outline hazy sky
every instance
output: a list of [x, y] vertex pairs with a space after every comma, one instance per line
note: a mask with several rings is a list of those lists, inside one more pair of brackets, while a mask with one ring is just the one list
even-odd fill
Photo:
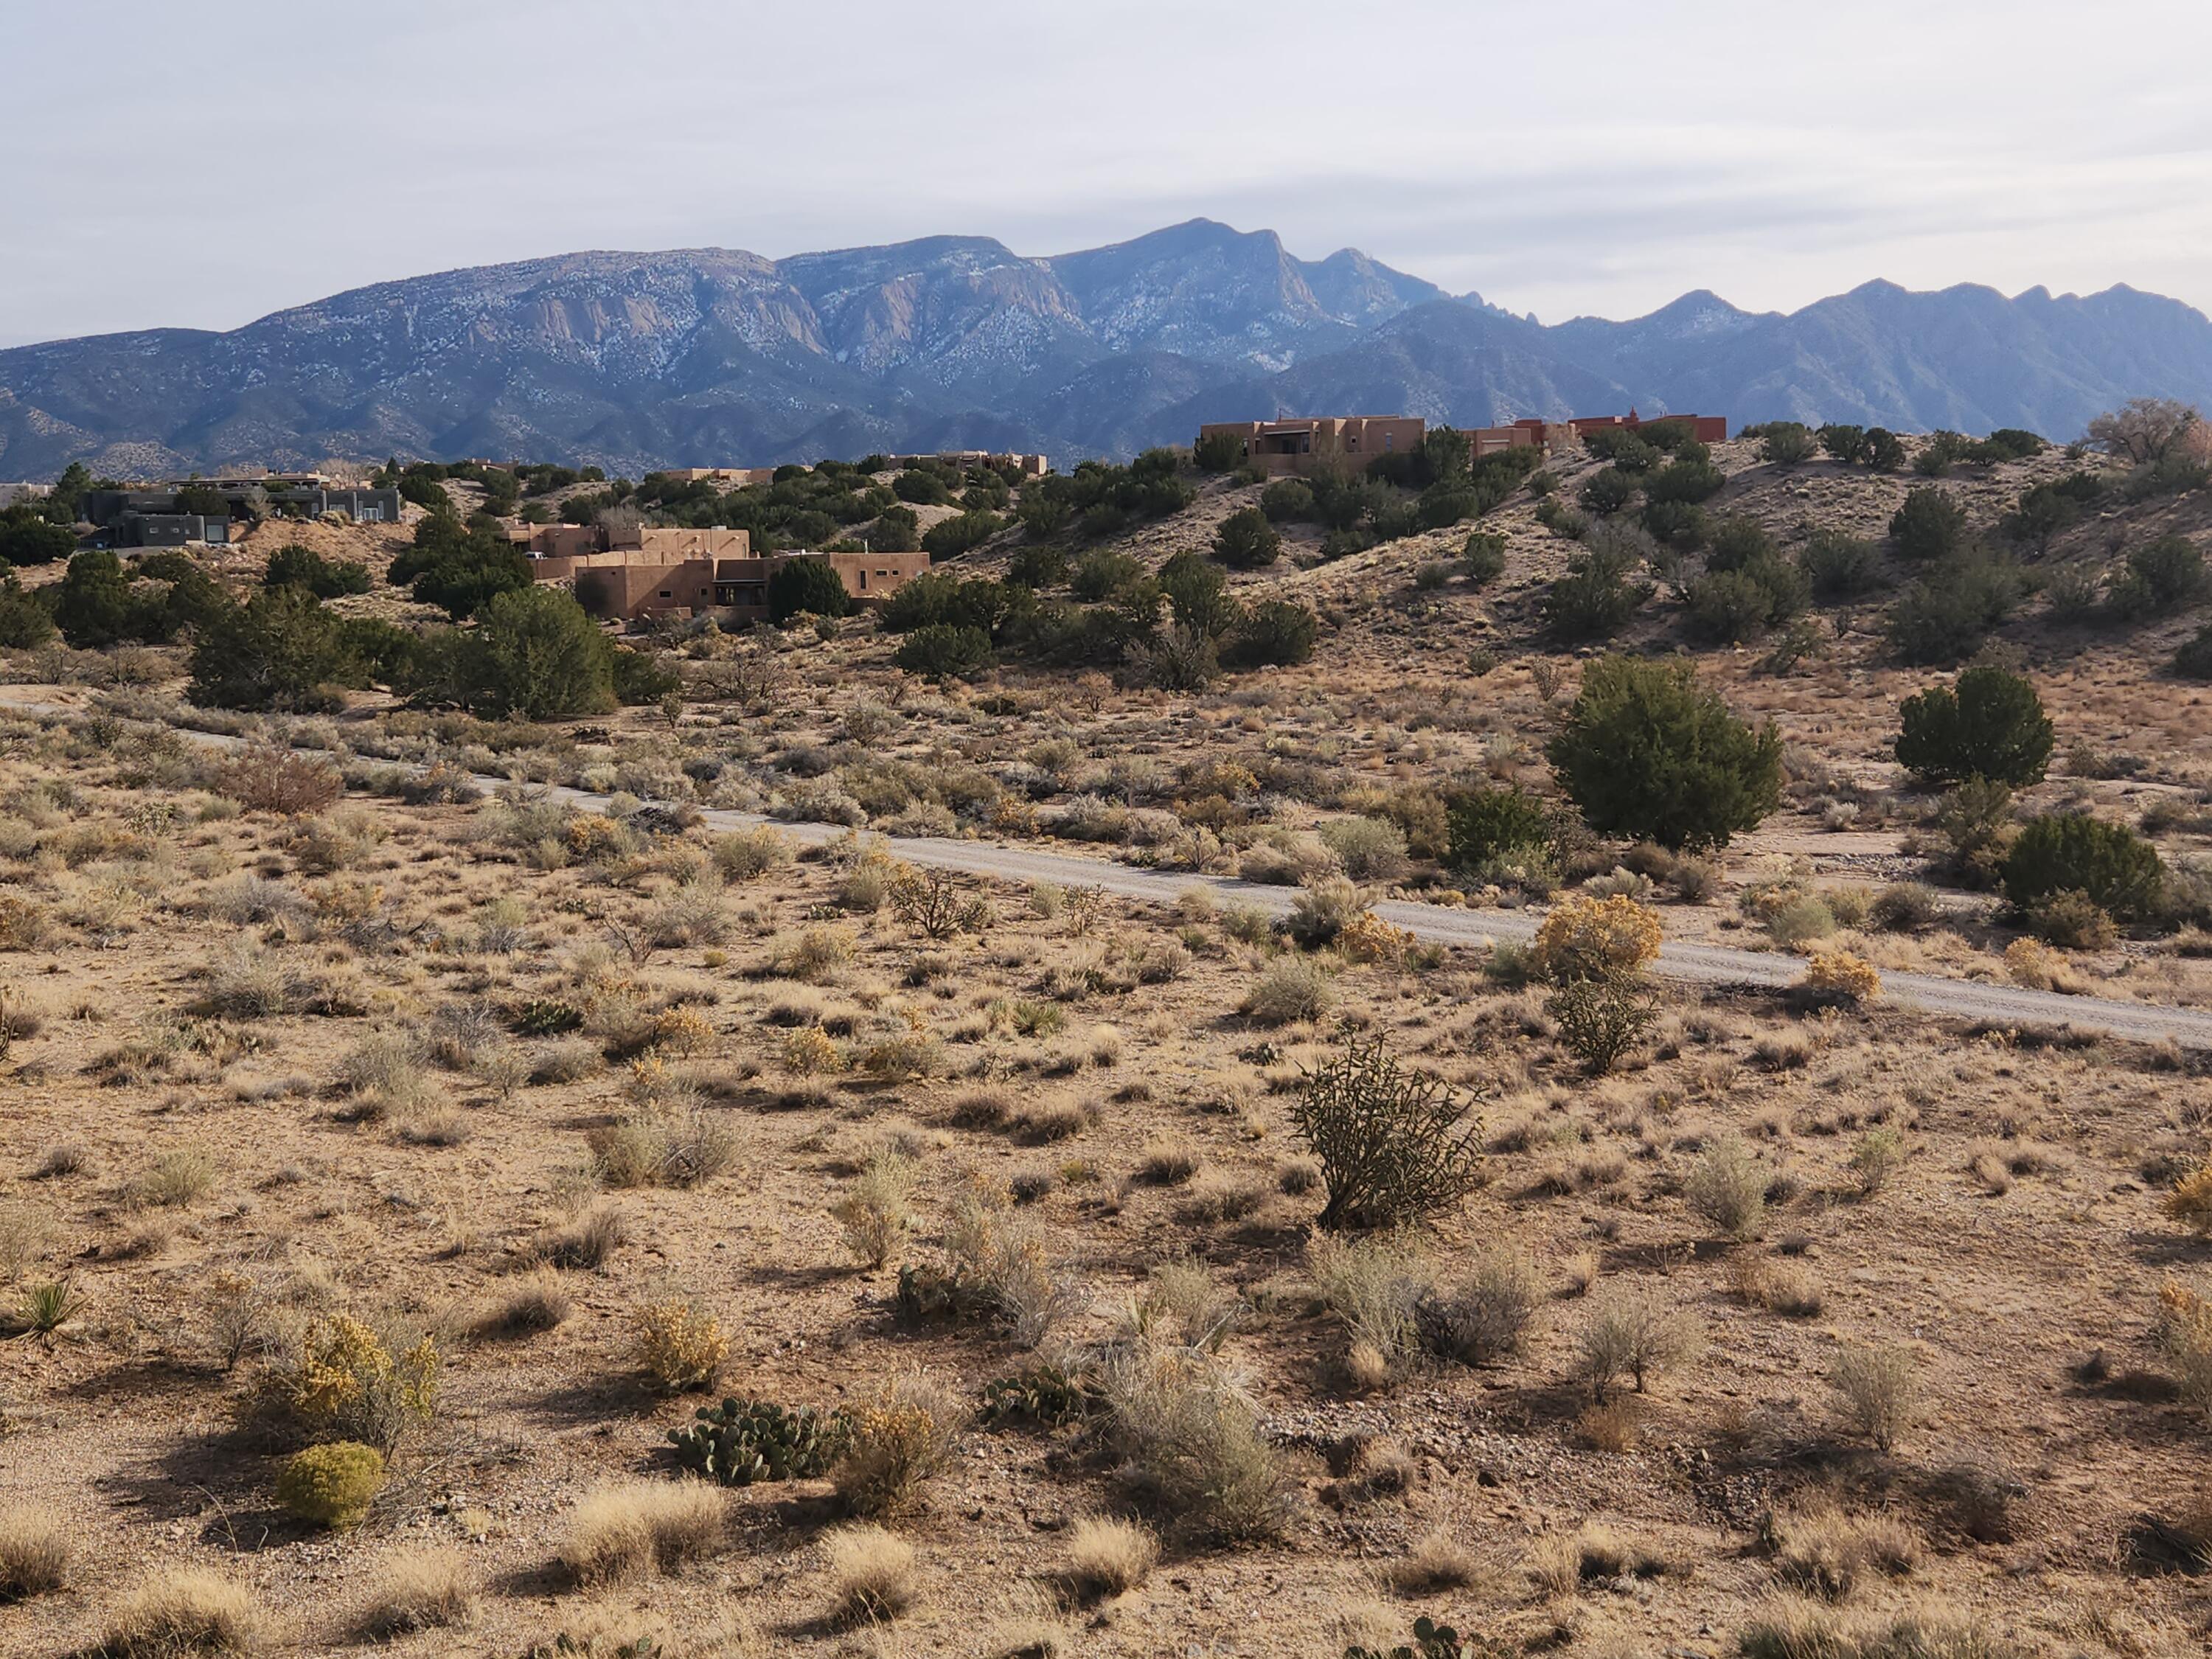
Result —
[[1700, 286], [1753, 308], [1791, 308], [1878, 276], [1919, 288], [1962, 282], [2087, 291], [2122, 281], [2212, 307], [2212, 102], [2203, 96], [2212, 11], [2203, 0], [2141, 0], [2124, 10], [2039, 0], [1517, 0], [1218, 3], [1213, 0], [969, 0], [954, 5], [617, 0], [0, 0], [9, 137], [0, 147], [0, 344], [155, 325], [231, 328], [269, 311], [378, 280], [586, 248], [741, 247], [771, 256], [946, 232], [994, 235], [1024, 254], [1093, 246], [1197, 215], [1275, 230], [1307, 258], [1352, 244], [1400, 268], [1553, 322], [1579, 313], [1636, 315]]

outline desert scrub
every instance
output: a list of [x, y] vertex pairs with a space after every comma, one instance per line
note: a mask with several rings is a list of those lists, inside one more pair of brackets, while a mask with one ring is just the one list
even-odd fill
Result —
[[428, 1334], [412, 1339], [382, 1333], [341, 1311], [313, 1320], [264, 1380], [271, 1395], [301, 1425], [391, 1451], [432, 1418], [438, 1399], [441, 1361], [436, 1345]]
[[1918, 1420], [1923, 1397], [1917, 1364], [1909, 1349], [1895, 1343], [1844, 1343], [1828, 1373], [1845, 1426], [1885, 1451], [1892, 1449]]
[[349, 1530], [363, 1519], [385, 1482], [385, 1458], [374, 1447], [341, 1440], [306, 1448], [288, 1461], [276, 1485], [277, 1501], [295, 1517], [335, 1530]]
[[1555, 906], [1539, 928], [1531, 957], [1538, 975], [1555, 982], [1583, 980], [1604, 981], [1640, 972], [1658, 955], [1662, 933], [1658, 912], [1623, 895], [1612, 895], [1602, 898], [1571, 897]]
[[[1033, 1215], [1016, 1208], [1007, 1190], [980, 1178], [970, 1181], [956, 1198], [942, 1238], [947, 1278], [955, 1304], [973, 1306], [1004, 1320], [1024, 1346], [1034, 1347], [1081, 1304], [1080, 1293], [1057, 1273], [1044, 1224]], [[902, 1273], [902, 1299], [909, 1301], [916, 1276], [909, 1270]]]
[[1397, 1224], [1416, 1221], [1458, 1205], [1481, 1181], [1481, 1127], [1466, 1098], [1437, 1078], [1404, 1073], [1380, 1040], [1353, 1040], [1319, 1069], [1304, 1074], [1291, 1115], [1293, 1129], [1321, 1164], [1327, 1199], [1318, 1219], [1323, 1228]]
[[1268, 963], [1246, 993], [1241, 1012], [1260, 1025], [1273, 1027], [1320, 1020], [1334, 1005], [1336, 995], [1331, 975], [1321, 963], [1304, 957], [1283, 955]]
[[1139, 1343], [1109, 1356], [1100, 1376], [1113, 1440], [1126, 1457], [1125, 1477], [1139, 1494], [1192, 1531], [1230, 1541], [1249, 1541], [1277, 1535], [1288, 1518], [1287, 1474], [1279, 1455], [1263, 1433], [1255, 1404], [1217, 1359], [1187, 1349], [1165, 1349]]
[[726, 1514], [722, 1493], [705, 1483], [632, 1480], [604, 1485], [585, 1496], [573, 1512], [559, 1553], [561, 1562], [577, 1583], [586, 1586], [634, 1580], [674, 1569], [719, 1550], [726, 1536]]
[[909, 1505], [925, 1483], [951, 1464], [966, 1411], [951, 1392], [921, 1373], [911, 1373], [890, 1384], [871, 1402], [848, 1413], [846, 1448], [830, 1476], [841, 1498], [853, 1513], [870, 1516], [891, 1514]]
[[59, 1515], [33, 1504], [15, 1504], [0, 1511], [0, 1601], [13, 1602], [58, 1590], [70, 1582], [74, 1554], [74, 1533]]
[[896, 1147], [885, 1145], [874, 1150], [848, 1188], [832, 1210], [841, 1224], [847, 1246], [863, 1266], [879, 1269], [890, 1260], [911, 1224], [910, 1197], [915, 1177], [914, 1162]]
[[1852, 1007], [1879, 996], [1882, 984], [1878, 969], [1863, 958], [1847, 951], [1814, 951], [1799, 982], [1800, 988], [1817, 999]]
[[1691, 1209], [1729, 1240], [1742, 1241], [1757, 1237], [1765, 1225], [1765, 1194], [1771, 1181], [1770, 1171], [1737, 1135], [1728, 1133], [1715, 1137], [1702, 1152], [1684, 1181], [1684, 1199]]
[[633, 1315], [638, 1365], [656, 1389], [671, 1393], [700, 1390], [711, 1387], [727, 1358], [730, 1343], [714, 1315], [702, 1310], [688, 1298], [669, 1297], [649, 1304]]
[[1620, 1284], [1593, 1295], [1589, 1313], [1577, 1339], [1579, 1370], [1601, 1399], [1621, 1375], [1630, 1376], [1638, 1394], [1644, 1392], [1650, 1378], [1686, 1362], [1700, 1350], [1703, 1340], [1691, 1313], [1667, 1300], [1656, 1287]]
[[1435, 1355], [1471, 1366], [1497, 1365], [1522, 1350], [1547, 1292], [1534, 1265], [1519, 1251], [1502, 1245], [1480, 1252], [1461, 1279], [1420, 1298], [1413, 1312], [1421, 1347]]

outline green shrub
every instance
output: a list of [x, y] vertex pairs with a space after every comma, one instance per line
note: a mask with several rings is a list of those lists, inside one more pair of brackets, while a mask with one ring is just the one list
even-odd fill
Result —
[[1311, 519], [1315, 511], [1315, 495], [1310, 486], [1299, 479], [1283, 479], [1269, 483], [1262, 492], [1260, 506], [1264, 516], [1272, 522], [1297, 521]]
[[841, 618], [849, 614], [853, 603], [842, 580], [826, 558], [802, 557], [786, 560], [775, 566], [766, 583], [766, 597], [772, 620], [780, 624], [800, 614]]
[[1469, 1115], [1469, 1103], [1440, 1079], [1403, 1073], [1381, 1041], [1352, 1040], [1329, 1062], [1304, 1075], [1291, 1114], [1292, 1127], [1322, 1165], [1327, 1199], [1317, 1221], [1324, 1228], [1405, 1224], [1455, 1206], [1477, 1186], [1481, 1174], [1480, 1124]]
[[340, 701], [332, 689], [366, 684], [367, 665], [354, 653], [346, 630], [305, 585], [280, 584], [257, 591], [242, 607], [225, 598], [200, 623], [190, 662], [189, 699], [197, 705], [250, 710], [320, 711]]
[[356, 562], [332, 562], [304, 545], [289, 544], [271, 554], [264, 571], [264, 586], [274, 587], [289, 584], [303, 586], [317, 598], [325, 599], [368, 592], [372, 581], [366, 564]]
[[2212, 625], [2208, 625], [2177, 648], [2171, 662], [2171, 671], [2176, 677], [2195, 680], [2212, 680]]
[[1547, 628], [1564, 640], [1608, 636], [1621, 630], [1650, 596], [1650, 586], [1631, 579], [1638, 563], [1633, 554], [1625, 547], [1607, 546], [1585, 550], [1571, 558], [1566, 573], [1553, 582], [1540, 606]]
[[2130, 828], [2078, 814], [2045, 814], [2024, 823], [2004, 857], [2001, 869], [2007, 898], [2019, 909], [2027, 912], [2047, 896], [2063, 891], [2079, 892], [2116, 919], [2144, 921], [2155, 913], [2164, 888], [2165, 869], [2156, 850]]
[[1709, 571], [1733, 571], [1775, 561], [1779, 558], [1779, 547], [1760, 522], [1747, 515], [1735, 514], [1719, 520], [1710, 526], [1706, 567]]
[[1449, 861], [1455, 868], [1471, 871], [1510, 851], [1531, 848], [1549, 848], [1555, 831], [1544, 802], [1515, 787], [1472, 788], [1456, 791], [1446, 796], [1447, 841]]
[[1270, 665], [1294, 665], [1310, 659], [1318, 641], [1319, 619], [1308, 606], [1291, 601], [1270, 599], [1251, 607], [1239, 621], [1223, 646], [1221, 659], [1228, 665], [1239, 668]]
[[2113, 584], [2109, 602], [2119, 615], [2133, 617], [2166, 617], [2203, 599], [2208, 587], [2208, 575], [2202, 553], [2183, 536], [2168, 535], [2130, 552], [2125, 573]]
[[1263, 512], [1257, 508], [1243, 508], [1231, 515], [1217, 530], [1213, 544], [1213, 556], [1225, 564], [1239, 569], [1260, 568], [1274, 563], [1280, 555], [1280, 538]]
[[2069, 890], [2050, 893], [2035, 902], [2026, 913], [2028, 929], [2046, 942], [2066, 949], [2094, 951], [2106, 949], [2115, 941], [2116, 931], [2112, 916], [2084, 892]]
[[1816, 530], [1800, 555], [1800, 562], [1814, 594], [1826, 599], [1854, 597], [1879, 588], [1883, 583], [1877, 550], [1872, 543], [1834, 529]]
[[1244, 459], [1244, 443], [1235, 433], [1215, 432], [1201, 435], [1194, 446], [1192, 453], [1194, 463], [1200, 471], [1211, 473], [1228, 472], [1237, 467]]
[[418, 524], [413, 545], [398, 556], [388, 568], [387, 580], [392, 586], [411, 584], [412, 597], [419, 602], [441, 606], [456, 622], [473, 615], [497, 594], [529, 587], [533, 580], [530, 562], [494, 521], [473, 520], [465, 526], [447, 514], [434, 513]]
[[1505, 542], [1504, 537], [1496, 533], [1477, 531], [1468, 535], [1459, 562], [1459, 573], [1477, 586], [1486, 586], [1503, 574], [1505, 565]]
[[1659, 544], [1679, 553], [1692, 552], [1705, 544], [1710, 528], [1707, 515], [1697, 503], [1680, 501], [1648, 501], [1639, 519], [1643, 526]]
[[32, 594], [24, 590], [12, 568], [0, 568], [0, 648], [30, 648], [48, 643], [56, 631], [51, 617]]
[[178, 625], [161, 590], [150, 585], [137, 585], [113, 552], [92, 549], [71, 556], [62, 582], [40, 591], [54, 623], [67, 643], [77, 649], [106, 649], [129, 640], [160, 644], [173, 637]]
[[945, 481], [933, 471], [917, 468], [911, 468], [896, 474], [892, 482], [892, 491], [898, 500], [912, 503], [940, 505], [951, 502], [951, 492]]
[[1241, 608], [1228, 592], [1227, 580], [1218, 563], [1188, 550], [1171, 557], [1162, 566], [1156, 579], [1177, 624], [1209, 641], [1225, 633], [1237, 619]]
[[1993, 665], [1981, 665], [1964, 670], [1952, 686], [1933, 686], [1905, 701], [1894, 753], [1899, 763], [1928, 783], [1952, 784], [1978, 776], [2019, 789], [2042, 780], [2055, 744], [2055, 731], [2033, 685], [2024, 677]]
[[2017, 605], [2024, 587], [2019, 571], [1990, 557], [1967, 554], [1945, 561], [1894, 601], [1885, 621], [1885, 632], [1891, 647], [1903, 662], [1916, 665], [1941, 665], [1961, 660], [1978, 651]]
[[1867, 454], [1867, 435], [1865, 428], [1857, 425], [1830, 423], [1821, 426], [1815, 434], [1821, 448], [1832, 458], [1846, 465], [1856, 463]]
[[1725, 486], [1726, 476], [1711, 459], [1702, 447], [1685, 444], [1669, 464], [1648, 476], [1644, 485], [1647, 501], [1655, 505], [1671, 503], [1698, 503], [1710, 499]]
[[934, 562], [946, 560], [964, 554], [1002, 529], [1006, 522], [999, 514], [987, 510], [972, 510], [939, 522], [922, 534], [921, 546]]
[[1814, 452], [1814, 434], [1803, 423], [1793, 421], [1778, 421], [1766, 423], [1760, 438], [1762, 459], [1771, 465], [1793, 465], [1810, 459]]
[[1583, 484], [1578, 493], [1578, 499], [1582, 506], [1591, 512], [1604, 516], [1618, 513], [1633, 499], [1638, 488], [1636, 481], [1616, 466], [1607, 466], [1591, 475]]
[[977, 628], [942, 623], [920, 627], [904, 639], [893, 654], [894, 664], [902, 670], [939, 680], [970, 676], [989, 666], [994, 658], [990, 637]]
[[916, 550], [920, 547], [921, 529], [918, 517], [910, 507], [895, 506], [884, 509], [869, 526], [863, 538], [867, 550], [885, 553]]
[[1927, 562], [1950, 556], [1965, 545], [1966, 526], [1966, 510], [1946, 491], [1931, 486], [1911, 489], [1892, 518], [1888, 531], [1903, 556]]
[[553, 586], [533, 586], [497, 594], [484, 607], [477, 625], [460, 646], [471, 707], [496, 717], [514, 715], [535, 721], [608, 711], [616, 706], [612, 647], [572, 595]]
[[290, 1458], [278, 1477], [276, 1498], [291, 1515], [335, 1530], [349, 1529], [363, 1519], [385, 1481], [384, 1455], [374, 1447], [354, 1442], [340, 1441], [311, 1446]]
[[1578, 1059], [1593, 1075], [1607, 1074], [1636, 1044], [1656, 1018], [1656, 1000], [1642, 975], [1627, 975], [1595, 978], [1572, 978], [1557, 986], [1547, 999], [1546, 1011], [1556, 1026], [1562, 1046]]
[[1758, 731], [1735, 717], [1686, 662], [1649, 662], [1612, 655], [1586, 668], [1576, 703], [1547, 752], [1563, 787], [1595, 830], [1658, 842], [1672, 850], [1725, 844], [1735, 833], [1753, 828], [1778, 803], [1781, 783], [1781, 738], [1771, 725]]
[[1692, 633], [1719, 643], [1737, 644], [1753, 639], [1802, 614], [1808, 602], [1809, 584], [1802, 571], [1771, 553], [1739, 568], [1714, 570], [1692, 580], [1685, 591], [1685, 601]]
[[0, 561], [15, 568], [47, 564], [71, 556], [78, 546], [76, 532], [69, 525], [52, 522], [45, 518], [31, 502], [17, 502], [0, 511]]

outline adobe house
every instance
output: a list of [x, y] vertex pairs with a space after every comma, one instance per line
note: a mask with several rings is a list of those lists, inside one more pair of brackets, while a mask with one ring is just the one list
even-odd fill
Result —
[[1200, 426], [1198, 438], [1201, 442], [1217, 434], [1226, 434], [1238, 441], [1244, 459], [1272, 476], [1295, 476], [1340, 463], [1365, 467], [1384, 454], [1418, 449], [1425, 434], [1425, 422], [1421, 417], [1397, 416], [1298, 417], [1264, 422], [1212, 423]]
[[1691, 428], [1691, 434], [1697, 442], [1709, 444], [1726, 441], [1729, 434], [1726, 417], [1700, 416], [1688, 413], [1663, 415], [1645, 418], [1632, 408], [1627, 416], [1573, 417], [1568, 423], [1577, 439], [1584, 438], [1592, 431], [1612, 428], [1624, 428], [1633, 431], [1650, 425], [1666, 423], [1686, 423]]
[[929, 571], [931, 561], [927, 552], [848, 553], [778, 552], [754, 556], [746, 530], [728, 528], [637, 527], [621, 532], [619, 546], [602, 526], [538, 526], [526, 540], [535, 580], [569, 586], [585, 608], [597, 617], [627, 623], [659, 617], [714, 613], [732, 623], [768, 620], [767, 580], [776, 568], [797, 558], [823, 559], [840, 578], [856, 606], [877, 609], [905, 581]]
[[1524, 416], [1505, 426], [1471, 429], [1467, 432], [1472, 459], [1515, 448], [1538, 447], [1553, 453], [1578, 441], [1570, 424]]

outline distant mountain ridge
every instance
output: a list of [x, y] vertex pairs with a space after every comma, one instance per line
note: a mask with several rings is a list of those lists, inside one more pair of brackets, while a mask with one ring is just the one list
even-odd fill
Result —
[[442, 273], [356, 289], [224, 332], [159, 329], [0, 349], [0, 478], [49, 477], [74, 459], [121, 477], [343, 458], [495, 456], [574, 459], [634, 474], [663, 465], [769, 464], [880, 450], [1041, 449], [1062, 462], [1188, 440], [1199, 421], [1304, 413], [1408, 413], [1461, 425], [1628, 409], [1881, 423], [1902, 430], [2020, 426], [2070, 438], [2098, 411], [2144, 393], [2212, 402], [2212, 321], [2184, 303], [2120, 286], [2084, 297], [1964, 286], [1922, 294], [1877, 281], [1789, 313], [1749, 313], [1699, 289], [1642, 319], [1540, 325], [1343, 249], [1317, 262], [1297, 258], [1275, 236], [1198, 219], [1106, 247], [1032, 258], [987, 238], [950, 236], [771, 260], [738, 250], [588, 253]]

